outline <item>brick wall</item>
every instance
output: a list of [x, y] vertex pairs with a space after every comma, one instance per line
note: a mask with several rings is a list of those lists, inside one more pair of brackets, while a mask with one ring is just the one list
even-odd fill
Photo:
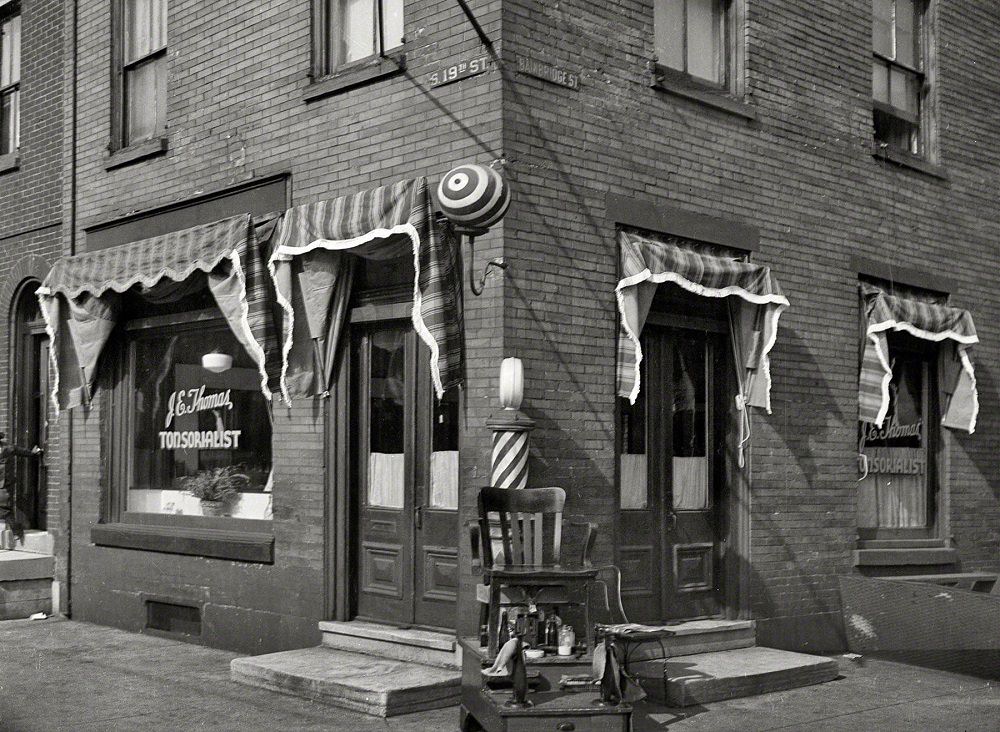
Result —
[[[493, 73], [430, 91], [425, 77], [441, 63], [480, 51], [474, 32], [456, 4], [443, 0], [406, 3], [407, 72], [315, 101], [305, 102], [310, 70], [310, 3], [298, 0], [261, 4], [247, 1], [208, 5], [193, 0], [170, 2], [168, 68], [168, 151], [165, 155], [107, 172], [104, 165], [110, 134], [109, 81], [109, 3], [88, 0], [81, 5], [79, 35], [78, 236], [91, 225], [281, 172], [291, 173], [292, 205], [343, 195], [423, 174], [433, 181], [457, 163], [470, 160], [487, 162], [500, 156], [499, 74]], [[316, 642], [316, 621], [324, 617], [324, 551], [325, 473], [321, 405], [303, 401], [290, 410], [275, 406], [274, 447], [275, 483], [275, 565], [250, 567], [232, 562], [92, 547], [88, 529], [97, 521], [100, 495], [95, 467], [101, 460], [97, 414], [75, 423], [74, 524], [74, 606], [77, 617], [141, 628], [140, 594], [151, 590], [208, 603], [227, 628], [208, 628], [207, 642], [256, 652]], [[493, 407], [494, 380], [500, 354], [500, 288], [491, 286], [482, 298], [467, 297], [470, 365], [466, 401], [468, 427], [463, 444], [462, 471], [468, 484], [479, 485], [487, 473], [489, 437], [480, 426]], [[478, 3], [478, 21], [496, 38], [499, 34], [499, 2]], [[478, 261], [499, 255], [499, 230], [478, 242]], [[235, 633], [238, 617], [249, 623], [247, 633]]]
[[793, 306], [784, 315], [772, 362], [772, 415], [755, 415], [752, 457], [752, 611], [767, 637], [811, 633], [815, 643], [836, 645], [839, 605], [834, 576], [850, 572], [856, 525], [857, 272], [849, 264], [853, 253], [946, 275], [961, 284], [951, 303], [973, 310], [982, 343], [976, 350], [981, 406], [978, 433], [950, 437], [951, 527], [966, 569], [1000, 568], [997, 357], [999, 353], [996, 291], [1000, 282], [1000, 216], [996, 204], [999, 127], [995, 113], [1000, 72], [980, 60], [991, 56], [1000, 30], [1000, 11], [993, 2], [938, 3], [938, 66], [940, 159], [947, 181], [882, 162], [871, 156], [871, 3], [863, 0], [823, 4], [784, 1], [747, 4], [746, 100], [756, 112], [755, 122], [650, 88], [647, 64], [652, 58], [652, 2], [504, 2], [504, 50], [509, 64], [517, 51], [581, 73], [578, 92], [512, 73], [504, 92], [504, 147], [517, 196], [505, 223], [504, 252], [510, 264], [504, 306], [505, 353], [525, 359], [525, 411], [540, 422], [532, 446], [532, 483], [568, 485], [574, 512], [603, 516], [603, 549], [610, 549], [616, 496], [614, 458], [615, 226], [603, 203], [607, 191], [754, 225], [762, 238], [754, 260], [771, 266]]
[[[50, 0], [21, 4], [22, 29], [20, 102], [20, 141], [18, 169], [0, 173], [0, 315], [3, 325], [0, 345], [0, 429], [9, 433], [12, 425], [11, 398], [12, 331], [10, 318], [16, 293], [22, 283], [45, 276], [50, 263], [62, 253], [63, 117], [65, 103], [62, 74], [64, 29], [62, 3]], [[56, 540], [57, 578], [65, 579], [65, 537], [64, 454], [59, 429], [52, 429], [45, 458], [49, 472], [48, 481], [49, 502], [48, 525]]]

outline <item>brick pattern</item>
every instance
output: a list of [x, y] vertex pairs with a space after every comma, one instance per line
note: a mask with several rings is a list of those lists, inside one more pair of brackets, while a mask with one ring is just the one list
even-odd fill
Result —
[[[263, 5], [246, 0], [209, 6], [193, 0], [171, 2], [168, 26], [168, 152], [162, 156], [107, 172], [104, 166], [110, 135], [109, 80], [109, 3], [87, 0], [81, 5], [79, 37], [78, 236], [90, 225], [278, 172], [291, 172], [292, 206], [424, 174], [433, 182], [460, 161], [486, 162], [500, 157], [500, 75], [496, 72], [431, 91], [425, 77], [440, 64], [482, 52], [473, 30], [454, 2], [425, 0], [406, 3], [407, 72], [308, 103], [303, 100], [310, 68], [310, 4], [303, 0], [289, 0]], [[88, 528], [97, 520], [101, 495], [95, 470], [103, 458], [95, 413], [74, 423], [74, 587], [76, 616], [141, 628], [140, 593], [149, 592], [209, 603], [219, 625], [206, 628], [206, 642], [260, 652], [318, 641], [315, 622], [324, 616], [324, 561], [326, 497], [322, 406], [301, 400], [290, 410], [276, 404], [274, 428], [275, 503], [274, 509], [275, 565], [251, 567], [211, 560], [106, 549], [89, 545]], [[465, 293], [470, 367], [465, 398], [467, 421], [461, 468], [465, 484], [485, 483], [489, 472], [489, 436], [481, 427], [493, 407], [495, 370], [500, 360], [501, 287], [491, 283], [481, 299]], [[477, 3], [476, 16], [492, 37], [499, 38], [499, 1]], [[477, 242], [477, 264], [501, 254], [499, 229]], [[261, 637], [227, 631], [240, 616], [253, 628], [268, 628]]]
[[[22, 17], [20, 143], [18, 169], [0, 174], [0, 315], [4, 337], [0, 339], [0, 430], [11, 432], [12, 357], [10, 319], [16, 293], [23, 283], [44, 277], [50, 263], [63, 252], [64, 113], [67, 106], [63, 86], [64, 4], [53, 0], [21, 3]], [[66, 455], [62, 447], [63, 441], [58, 429], [51, 429], [45, 459], [48, 470], [48, 523], [50, 532], [55, 535], [57, 579], [64, 580], [66, 575], [65, 554], [66, 543], [65, 466]]]
[[937, 4], [940, 161], [951, 179], [947, 182], [878, 161], [871, 156], [871, 3], [863, 0], [821, 6], [790, 0], [747, 4], [746, 100], [758, 114], [755, 123], [650, 88], [647, 65], [652, 59], [652, 2], [504, 2], [504, 53], [526, 53], [581, 74], [578, 92], [514, 74], [504, 92], [504, 146], [516, 199], [505, 222], [504, 252], [510, 264], [504, 311], [505, 354], [525, 359], [525, 411], [540, 422], [532, 437], [531, 483], [567, 485], [574, 512], [601, 517], [603, 537], [597, 551], [611, 551], [616, 496], [614, 455], [615, 229], [603, 208], [606, 190], [758, 226], [762, 241], [755, 259], [772, 267], [790, 301], [772, 357], [773, 415], [756, 415], [752, 455], [752, 609], [755, 617], [795, 619], [840, 610], [834, 576], [850, 572], [856, 521], [857, 273], [850, 269], [850, 255], [859, 254], [956, 278], [961, 285], [951, 302], [973, 310], [983, 344], [976, 349], [982, 410], [976, 436], [952, 435], [947, 476], [951, 493], [951, 532], [969, 570], [1000, 566], [997, 489], [998, 393], [992, 369], [998, 358], [997, 297], [982, 297], [1000, 286], [1000, 217], [996, 205], [1000, 130], [993, 121], [1000, 75], [974, 63], [1000, 31], [1000, 13], [992, 3]]
[[[752, 224], [761, 231], [758, 261], [772, 266], [793, 306], [784, 316], [773, 359], [773, 414], [754, 419], [751, 598], [754, 616], [798, 626], [839, 611], [835, 576], [849, 572], [856, 520], [856, 277], [849, 255], [864, 254], [893, 264], [943, 272], [961, 284], [952, 304], [973, 309], [983, 343], [976, 350], [982, 411], [976, 436], [946, 436], [950, 528], [967, 570], [998, 567], [1000, 398], [993, 366], [1000, 355], [1000, 299], [980, 295], [997, 291], [1000, 256], [997, 206], [1000, 130], [995, 122], [1000, 74], [984, 65], [1000, 32], [1000, 11], [988, 0], [936, 4], [938, 144], [947, 182], [871, 157], [871, 5], [865, 0], [827, 5], [791, 0], [747, 4], [745, 100], [757, 113], [753, 122], [650, 88], [652, 2], [477, 0], [472, 9], [501, 54], [507, 68], [431, 90], [425, 76], [439, 66], [484, 52], [471, 26], [451, 0], [418, 0], [406, 4], [407, 72], [308, 103], [303, 100], [310, 67], [310, 7], [305, 0], [211, 4], [185, 0], [170, 3], [168, 68], [168, 152], [112, 171], [104, 170], [110, 134], [110, 5], [96, 0], [79, 4], [76, 57], [77, 135], [75, 147], [59, 144], [68, 95], [57, 79], [64, 20], [57, 2], [32, 3], [25, 12], [24, 141], [21, 171], [0, 178], [0, 278], [13, 271], [19, 251], [50, 259], [89, 226], [278, 172], [291, 172], [293, 205], [415, 176], [436, 178], [458, 162], [503, 160], [516, 197], [504, 224], [477, 241], [476, 272], [491, 257], [504, 255], [511, 268], [477, 299], [466, 293], [468, 367], [461, 463], [463, 520], [472, 518], [476, 489], [489, 478], [490, 437], [484, 423], [497, 408], [496, 377], [502, 356], [524, 358], [527, 384], [524, 409], [539, 425], [531, 437], [531, 485], [566, 485], [572, 513], [601, 520], [598, 553], [610, 556], [615, 538], [615, 240], [603, 197], [609, 191]], [[258, 652], [315, 641], [315, 621], [324, 615], [326, 486], [322, 410], [307, 401], [275, 409], [275, 565], [263, 566], [93, 547], [88, 538], [102, 501], [101, 409], [64, 416], [59, 429], [73, 431], [74, 607], [78, 617], [140, 628], [143, 592], [205, 603], [208, 641]], [[513, 53], [525, 53], [581, 74], [578, 91], [516, 74]], [[58, 224], [74, 192], [77, 207], [73, 232], [31, 228]], [[460, 630], [474, 630], [476, 611], [465, 588]], [[59, 179], [72, 154], [78, 164], [75, 188]], [[471, 583], [463, 537], [464, 582]]]

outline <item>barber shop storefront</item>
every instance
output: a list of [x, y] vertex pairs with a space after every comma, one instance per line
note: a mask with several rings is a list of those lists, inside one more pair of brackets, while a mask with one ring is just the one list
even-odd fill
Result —
[[463, 348], [456, 242], [447, 225], [434, 223], [426, 183], [420, 178], [271, 215], [239, 215], [58, 260], [38, 293], [52, 343], [53, 405], [74, 437], [72, 594], [74, 617], [254, 652], [314, 644], [318, 619], [361, 616], [381, 621], [453, 627], [457, 592], [458, 417]]

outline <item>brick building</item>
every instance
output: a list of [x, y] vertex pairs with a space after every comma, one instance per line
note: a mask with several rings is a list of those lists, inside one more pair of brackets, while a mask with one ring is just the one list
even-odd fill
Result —
[[47, 430], [47, 400], [39, 394], [47, 388], [47, 339], [34, 293], [52, 263], [65, 251], [68, 231], [67, 174], [67, 115], [71, 90], [63, 73], [64, 23], [62, 2], [22, 2], [0, 2], [0, 234], [0, 307], [6, 319], [0, 354], [4, 366], [0, 371], [0, 430], [6, 433], [7, 442], [22, 446], [45, 445], [43, 458], [15, 458], [5, 465], [8, 498], [14, 505], [14, 522], [27, 533], [19, 535], [18, 549], [51, 555], [57, 549], [59, 562], [25, 555], [16, 562], [6, 562], [0, 575], [5, 601], [0, 617], [18, 617], [20, 611], [50, 610], [52, 600], [59, 610], [61, 590], [50, 596], [51, 577], [65, 578], [67, 507], [62, 489], [66, 483], [64, 441], [58, 431]]
[[[465, 288], [465, 388], [434, 400], [420, 340], [408, 326], [411, 264], [359, 263], [329, 394], [274, 403], [269, 431], [256, 445], [259, 507], [240, 517], [206, 518], [175, 491], [136, 488], [134, 470], [145, 469], [142, 405], [173, 390], [148, 392], [133, 409], [122, 385], [198, 379], [172, 361], [173, 350], [232, 340], [224, 325], [200, 333], [192, 312], [214, 307], [203, 291], [176, 295], [172, 305], [134, 300], [95, 367], [93, 399], [60, 417], [58, 433], [72, 439], [68, 470], [50, 472], [50, 505], [64, 481], [72, 484], [70, 610], [78, 619], [201, 635], [202, 641], [255, 653], [316, 643], [318, 620], [364, 618], [475, 631], [477, 617], [462, 522], [474, 517], [476, 488], [490, 480], [488, 418], [497, 410], [496, 373], [503, 356], [519, 356], [525, 367], [524, 413], [532, 419], [529, 486], [565, 485], [570, 513], [600, 524], [597, 551], [621, 565], [626, 606], [640, 620], [717, 616], [755, 620], [761, 644], [822, 650], [843, 648], [837, 575], [999, 569], [997, 313], [998, 248], [996, 103], [1000, 78], [978, 60], [993, 56], [1000, 16], [993, 4], [853, 0], [835, 7], [795, 2], [476, 2], [471, 9], [482, 35], [457, 3], [386, 1], [383, 26], [361, 13], [342, 21], [363, 40], [334, 33], [337, 3], [206, 4], [177, 2], [80, 3], [65, 63], [72, 71], [75, 114], [45, 147], [55, 188], [68, 181], [44, 213], [24, 205], [2, 223], [6, 253], [44, 218], [66, 222], [66, 252], [97, 259], [143, 240], [176, 245], [178, 233], [250, 213], [258, 232], [281, 211], [426, 176], [432, 184], [466, 160], [503, 167], [515, 197], [506, 218], [477, 242], [473, 268], [501, 255], [509, 267], [476, 298]], [[754, 409], [748, 425], [735, 405], [747, 353], [734, 368], [732, 298], [673, 267], [650, 294], [635, 404], [616, 386], [630, 363], [617, 357], [623, 334], [616, 290], [626, 270], [621, 254], [633, 245], [641, 252], [686, 252], [701, 263], [725, 260], [767, 267], [787, 301], [770, 355], [770, 410]], [[861, 329], [869, 302], [858, 297], [863, 284], [890, 298], [970, 311], [980, 340], [974, 351], [979, 409], [975, 432], [938, 426], [957, 401], [949, 361], [968, 343], [921, 323], [886, 338], [893, 368], [878, 434], [858, 422]], [[250, 394], [254, 364], [236, 352], [236, 367], [211, 384], [243, 394], [240, 408], [264, 421]], [[29, 174], [28, 18], [26, 11], [21, 170], [3, 177]], [[377, 472], [393, 486], [375, 503], [370, 478], [365, 501], [358, 484]], [[36, 253], [48, 262], [61, 245], [56, 228]], [[23, 176], [14, 193], [41, 202]], [[402, 535], [378, 534], [388, 520]]]

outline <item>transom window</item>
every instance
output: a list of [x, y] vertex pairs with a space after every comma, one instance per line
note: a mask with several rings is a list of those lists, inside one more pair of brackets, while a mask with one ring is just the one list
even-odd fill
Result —
[[120, 63], [117, 76], [120, 84], [120, 139], [117, 146], [125, 146], [152, 139], [163, 134], [166, 128], [167, 80], [167, 0], [121, 0], [120, 13]]
[[685, 74], [699, 81], [721, 86], [728, 84], [729, 66], [731, 55], [728, 38], [730, 4], [729, 0], [654, 0], [654, 24], [655, 52], [660, 65]]
[[404, 0], [319, 0], [320, 50], [323, 57], [320, 70], [324, 74], [332, 73], [340, 67], [391, 51], [402, 46], [404, 41]]
[[875, 138], [877, 142], [888, 147], [917, 155], [924, 154], [924, 143], [921, 128], [926, 87], [924, 35], [925, 0], [873, 0], [873, 117]]
[[0, 155], [15, 153], [19, 146], [19, 107], [21, 40], [21, 17], [15, 4], [13, 11], [0, 10]]

